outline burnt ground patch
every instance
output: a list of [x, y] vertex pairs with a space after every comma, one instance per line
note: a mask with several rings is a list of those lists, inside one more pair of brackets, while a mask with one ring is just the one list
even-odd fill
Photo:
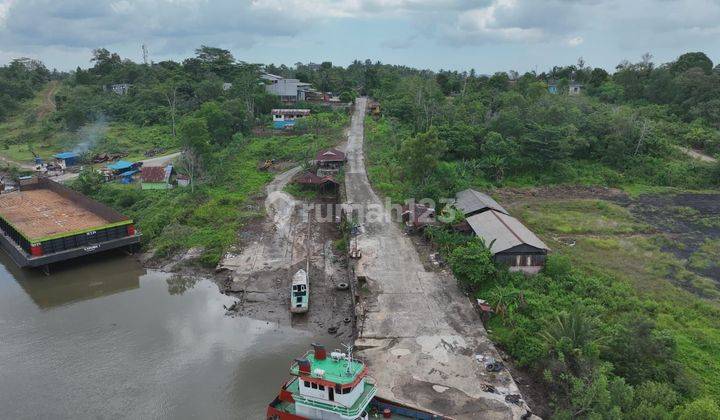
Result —
[[720, 255], [712, 255], [715, 248], [713, 244], [720, 240], [720, 194], [700, 193], [683, 193], [679, 194], [657, 195], [653, 194], [642, 195], [627, 206], [633, 215], [667, 237], [661, 247], [662, 251], [671, 253], [686, 262], [686, 268], [694, 273], [711, 278], [720, 285], [720, 267], [712, 259], [718, 260]]

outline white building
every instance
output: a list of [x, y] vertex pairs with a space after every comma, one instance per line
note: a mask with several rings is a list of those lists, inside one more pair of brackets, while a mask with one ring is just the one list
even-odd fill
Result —
[[290, 102], [305, 101], [307, 93], [313, 90], [310, 83], [301, 82], [297, 79], [292, 79], [284, 78], [281, 76], [269, 74], [264, 74], [260, 77], [269, 83], [266, 84], [266, 91], [270, 94], [278, 96], [282, 102]]

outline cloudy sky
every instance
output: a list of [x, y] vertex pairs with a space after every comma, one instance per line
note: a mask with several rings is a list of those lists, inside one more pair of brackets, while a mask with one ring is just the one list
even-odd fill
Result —
[[475, 70], [484, 73], [514, 69], [522, 72], [536, 69], [541, 72], [557, 64], [574, 64], [581, 55], [588, 64], [611, 69], [622, 60], [638, 61], [643, 53], [650, 52], [657, 62], [671, 61], [685, 51], [705, 51], [714, 62], [720, 61], [720, 0], [211, 0], [0, 0], [0, 65], [20, 56], [40, 58], [49, 66], [64, 70], [89, 65], [90, 50], [102, 46], [136, 61], [142, 60], [141, 44], [147, 45], [152, 61], [188, 57], [196, 47], [203, 44], [227, 48], [240, 60], [259, 63], [292, 64], [298, 61], [330, 61], [344, 66], [357, 58], [434, 69]]

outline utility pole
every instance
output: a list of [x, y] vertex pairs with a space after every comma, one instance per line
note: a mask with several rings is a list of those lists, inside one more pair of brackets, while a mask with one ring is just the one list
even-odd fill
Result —
[[145, 44], [142, 44], [142, 49], [143, 61], [145, 65], [148, 65], [148, 50]]

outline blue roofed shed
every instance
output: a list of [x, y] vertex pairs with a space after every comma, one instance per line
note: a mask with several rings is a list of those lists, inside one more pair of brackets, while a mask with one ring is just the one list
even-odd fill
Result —
[[119, 174], [136, 168], [136, 164], [128, 161], [120, 160], [116, 162], [108, 165], [107, 164], [108, 169], [109, 169], [114, 172]]
[[66, 166], [73, 166], [77, 164], [78, 162], [79, 155], [77, 153], [73, 152], [63, 152], [61, 153], [55, 154], [53, 157], [59, 161], [62, 161], [65, 165]]
[[134, 175], [140, 171], [136, 169], [134, 169], [127, 171], [123, 172], [118, 175], [120, 178], [120, 183], [123, 184], [130, 184], [134, 181], [133, 176]]

